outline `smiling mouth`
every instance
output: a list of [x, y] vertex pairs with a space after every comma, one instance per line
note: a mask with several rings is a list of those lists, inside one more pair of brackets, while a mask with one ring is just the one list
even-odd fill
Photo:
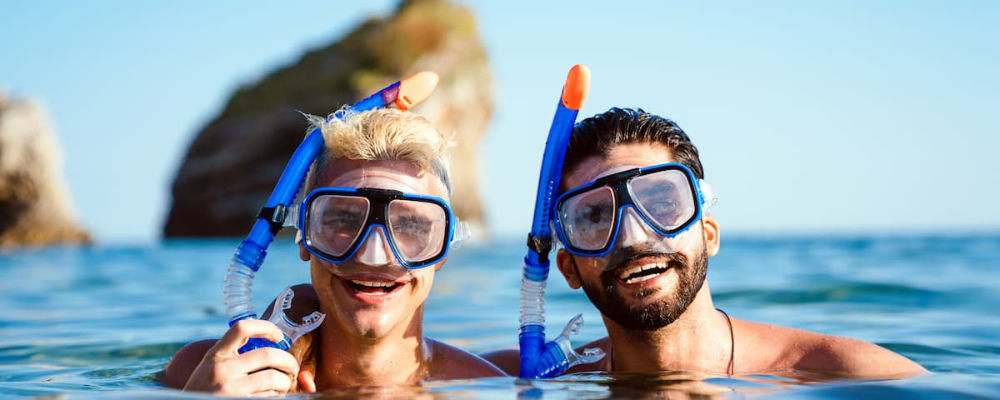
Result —
[[348, 287], [358, 292], [373, 295], [384, 295], [392, 292], [403, 286], [404, 283], [388, 281], [374, 281], [350, 279], [351, 280], [344, 280]]
[[653, 279], [672, 268], [671, 263], [667, 261], [660, 261], [662, 262], [648, 263], [634, 266], [623, 269], [618, 278], [620, 282], [627, 284], [635, 284]]

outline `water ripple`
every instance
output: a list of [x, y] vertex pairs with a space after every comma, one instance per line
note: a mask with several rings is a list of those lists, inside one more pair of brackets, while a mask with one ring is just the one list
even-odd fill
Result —
[[[1000, 306], [1000, 235], [961, 237], [841, 237], [727, 238], [720, 254], [710, 260], [709, 279], [716, 304], [739, 318], [861, 338], [912, 358], [935, 373], [929, 376], [898, 381], [876, 382], [841, 381], [809, 376], [754, 375], [737, 377], [687, 376], [682, 374], [634, 375], [579, 374], [546, 381], [525, 381], [509, 378], [430, 382], [419, 388], [400, 389], [404, 396], [515, 398], [569, 398], [656, 397], [663, 395], [800, 398], [1000, 398], [1000, 346], [997, 341], [1000, 324], [994, 313]], [[221, 282], [236, 240], [186, 240], [153, 246], [59, 247], [0, 253], [0, 303], [6, 306], [0, 321], [0, 397], [55, 396], [70, 394], [75, 398], [205, 398], [160, 387], [155, 377], [176, 350], [189, 341], [222, 335], [227, 324], [221, 310]], [[457, 251], [438, 275], [425, 311], [426, 332], [430, 336], [477, 351], [516, 344], [518, 295], [523, 239], [510, 238], [489, 246], [467, 246]], [[549, 332], [558, 331], [570, 316], [583, 311], [588, 322], [574, 340], [582, 343], [605, 335], [600, 316], [580, 290], [570, 290], [556, 270], [552, 270], [546, 301]], [[297, 260], [297, 248], [291, 241], [279, 240], [269, 249], [269, 258], [253, 287], [258, 310], [287, 284], [309, 281], [308, 267]], [[323, 395], [329, 398], [353, 398], [371, 394], [351, 389]]]

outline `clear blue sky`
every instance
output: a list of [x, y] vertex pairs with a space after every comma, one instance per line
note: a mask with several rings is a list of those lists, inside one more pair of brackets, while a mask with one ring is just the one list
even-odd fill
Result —
[[[522, 235], [527, 231], [541, 150], [564, 74], [575, 63], [587, 63], [594, 73], [590, 97], [581, 115], [592, 115], [613, 106], [636, 106], [675, 119], [700, 148], [708, 179], [721, 195], [715, 211], [725, 233], [935, 231], [1000, 230], [1000, 212], [995, 205], [1000, 193], [1000, 130], [992, 119], [1000, 112], [1000, 2], [877, 1], [650, 2], [467, 2], [477, 16], [493, 69], [497, 99], [495, 115], [483, 144], [482, 180], [489, 219], [497, 233]], [[45, 103], [63, 147], [65, 172], [80, 221], [103, 242], [156, 240], [169, 205], [169, 185], [188, 143], [236, 87], [296, 58], [305, 50], [336, 39], [366, 16], [389, 13], [396, 2], [382, 0], [361, 2], [304, 2], [291, 6], [267, 1], [75, 2], [37, 1], [5, 4], [0, 14], [0, 87]]]

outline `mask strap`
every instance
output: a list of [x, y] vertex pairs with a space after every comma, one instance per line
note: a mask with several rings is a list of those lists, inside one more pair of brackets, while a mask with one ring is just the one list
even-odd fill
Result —
[[294, 204], [289, 207], [284, 220], [282, 224], [283, 227], [293, 227], [296, 229], [301, 229], [298, 225], [299, 215], [299, 210], [300, 204]]
[[299, 219], [299, 212], [300, 204], [294, 204], [289, 207], [282, 225], [284, 227], [292, 227], [296, 229], [295, 238], [295, 243], [302, 243], [303, 237], [303, 233], [300, 228], [298, 223]]
[[698, 180], [703, 199], [704, 208], [707, 209], [713, 207], [718, 201], [718, 197], [715, 191], [713, 186], [708, 182], [702, 179]]
[[468, 222], [459, 220], [456, 217], [456, 224], [452, 240], [450, 244], [450, 249], [457, 249], [461, 247], [462, 242], [471, 238], [471, 230], [470, 226]]

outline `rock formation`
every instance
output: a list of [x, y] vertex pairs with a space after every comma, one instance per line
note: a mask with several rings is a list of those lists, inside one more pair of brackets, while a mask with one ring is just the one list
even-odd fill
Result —
[[173, 203], [164, 228], [164, 236], [239, 236], [247, 233], [255, 216], [268, 197], [286, 162], [303, 137], [308, 122], [298, 111], [316, 115], [327, 115], [342, 105], [352, 103], [402, 77], [421, 70], [429, 70], [440, 74], [441, 80], [433, 95], [415, 110], [426, 117], [445, 135], [453, 135], [456, 143], [452, 163], [454, 209], [460, 218], [482, 227], [484, 219], [476, 181], [479, 143], [492, 111], [492, 83], [484, 49], [479, 41], [473, 16], [467, 9], [441, 0], [413, 0], [403, 2], [390, 17], [368, 19], [340, 40], [325, 47], [309, 51], [293, 64], [276, 70], [255, 83], [240, 89], [230, 98], [224, 110], [199, 133], [190, 147], [172, 186]]
[[76, 225], [65, 183], [60, 173], [61, 159], [57, 141], [48, 121], [47, 116], [41, 106], [25, 100], [10, 98], [0, 91], [0, 247], [10, 247], [26, 245], [40, 245], [65, 242], [74, 243], [87, 243], [91, 241], [89, 234]]

